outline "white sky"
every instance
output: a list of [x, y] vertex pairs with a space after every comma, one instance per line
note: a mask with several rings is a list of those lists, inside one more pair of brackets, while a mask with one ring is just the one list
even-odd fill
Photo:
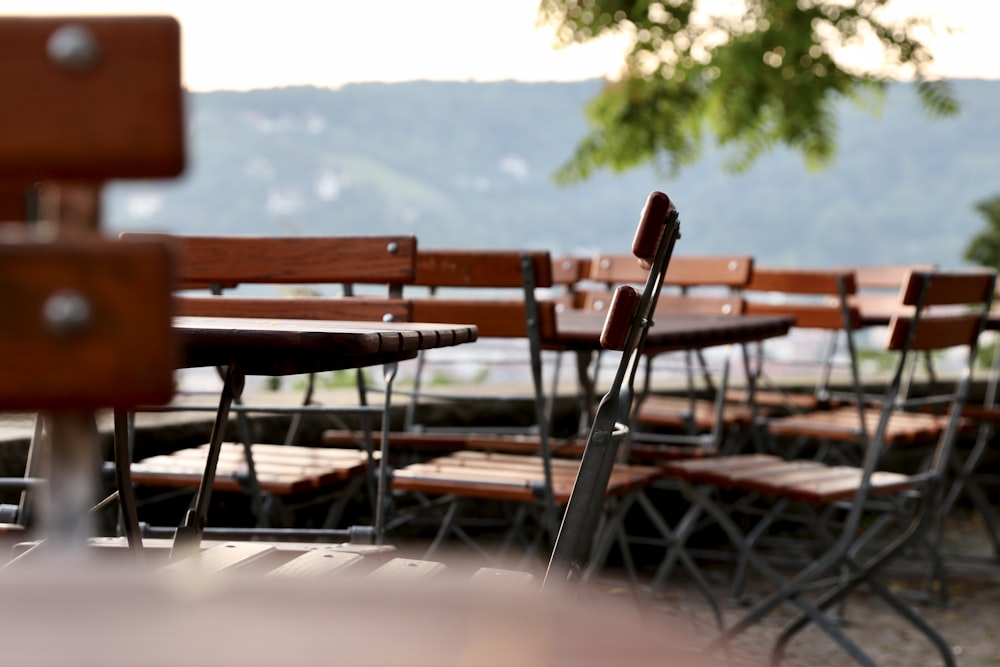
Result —
[[[621, 42], [612, 41], [554, 51], [551, 31], [536, 28], [538, 0], [86, 0], [0, 0], [0, 14], [157, 13], [175, 15], [182, 24], [185, 83], [190, 90], [243, 89], [305, 84], [328, 87], [361, 81], [399, 81], [419, 79], [488, 81], [506, 79], [560, 81], [587, 79], [614, 73], [620, 61]], [[951, 77], [1000, 78], [1000, 49], [995, 32], [1000, 22], [1000, 0], [894, 0], [899, 9], [933, 12], [935, 20], [958, 29], [953, 35], [941, 34], [928, 41], [935, 54], [935, 73]]]

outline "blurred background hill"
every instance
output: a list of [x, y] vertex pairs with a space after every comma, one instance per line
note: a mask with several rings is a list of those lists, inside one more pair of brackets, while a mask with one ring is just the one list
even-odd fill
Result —
[[953, 118], [928, 119], [905, 82], [890, 85], [883, 113], [876, 118], [846, 103], [838, 110], [839, 152], [835, 165], [821, 172], [809, 172], [800, 156], [781, 148], [761, 158], [747, 173], [735, 175], [723, 171], [724, 151], [713, 151], [675, 178], [647, 167], [619, 175], [599, 173], [582, 184], [564, 187], [553, 183], [552, 174], [570, 155], [585, 131], [584, 107], [600, 88], [600, 80], [571, 83], [473, 82], [354, 83], [338, 89], [302, 87], [188, 94], [190, 153], [187, 175], [175, 183], [116, 183], [107, 190], [106, 216], [112, 229], [249, 234], [337, 234], [414, 233], [423, 247], [474, 246], [540, 247], [559, 252], [587, 252], [600, 247], [627, 251], [640, 205], [652, 188], [674, 197], [683, 219], [682, 253], [748, 253], [770, 265], [929, 262], [958, 267], [967, 241], [985, 224], [973, 205], [1000, 192], [1000, 80], [955, 80], [952, 84], [962, 112]]

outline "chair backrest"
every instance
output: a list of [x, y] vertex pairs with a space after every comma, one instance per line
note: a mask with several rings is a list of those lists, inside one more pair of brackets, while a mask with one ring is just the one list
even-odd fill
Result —
[[816, 370], [814, 394], [823, 400], [828, 397], [831, 378], [835, 369], [836, 354], [841, 342], [846, 346], [846, 362], [839, 365], [847, 367], [851, 389], [849, 393], [853, 400], [864, 401], [857, 350], [856, 332], [863, 325], [858, 308], [851, 300], [857, 290], [854, 273], [845, 269], [816, 269], [775, 268], [755, 266], [750, 280], [743, 293], [746, 313], [756, 315], [787, 315], [795, 318], [794, 330], [809, 330], [820, 333], [826, 339], [817, 341], [817, 354], [788, 360], [800, 370], [807, 368]]
[[418, 252], [415, 277], [405, 289], [408, 294], [424, 287], [429, 294], [412, 296], [414, 316], [418, 321], [476, 324], [480, 338], [528, 338], [530, 333], [544, 338], [555, 331], [556, 299], [539, 299], [537, 288], [550, 288], [553, 284], [552, 262], [548, 251], [492, 250], [422, 250]]
[[12, 102], [0, 106], [0, 222], [42, 220], [44, 232], [35, 225], [7, 231], [0, 240], [0, 280], [5, 295], [15, 295], [0, 312], [0, 345], [8, 367], [0, 377], [0, 409], [79, 409], [170, 401], [176, 352], [170, 328], [171, 253], [161, 243], [123, 245], [102, 236], [99, 189], [105, 180], [129, 178], [167, 178], [179, 175], [185, 164], [183, 93], [180, 74], [180, 25], [170, 16], [135, 17], [0, 17], [0, 87]]
[[[663, 283], [664, 287], [676, 287], [687, 288], [712, 286], [739, 289], [745, 287], [752, 274], [754, 263], [752, 257], [743, 255], [721, 256], [679, 255], [672, 258]], [[589, 279], [598, 282], [602, 282], [612, 286], [625, 283], [644, 284], [646, 272], [631, 255], [598, 253], [592, 260]]]
[[127, 233], [120, 236], [124, 240], [150, 238], [167, 240], [176, 248], [178, 285], [182, 289], [214, 287], [219, 290], [245, 284], [301, 285], [369, 283], [399, 285], [413, 281], [416, 269], [416, 237], [407, 235], [365, 236], [210, 236]]
[[796, 318], [795, 327], [830, 330], [845, 329], [857, 329], [860, 325], [860, 316], [856, 307], [849, 305], [849, 298], [858, 291], [853, 273], [847, 270], [831, 269], [795, 269], [758, 267], [754, 271], [744, 291], [745, 305], [747, 314], [788, 315]]
[[560, 310], [578, 308], [578, 292], [590, 274], [592, 258], [588, 256], [566, 255], [552, 257], [553, 285], [557, 290], [556, 294], [557, 306]]
[[901, 307], [899, 296], [901, 291], [907, 282], [911, 271], [932, 271], [936, 269], [936, 265], [929, 263], [918, 263], [916, 264], [848, 265], [839, 268], [853, 272], [855, 277], [856, 292], [850, 299], [852, 304], [858, 307], [863, 321], [866, 325], [878, 322], [886, 325], [896, 309]]
[[622, 355], [613, 381], [598, 407], [591, 429], [571, 496], [566, 508], [545, 579], [545, 583], [576, 578], [586, 562], [603, 503], [605, 490], [617, 457], [618, 445], [627, 433], [626, 417], [630, 410], [635, 375], [641, 357], [647, 330], [651, 326], [658, 299], [679, 233], [678, 211], [663, 192], [653, 192], [647, 198], [632, 245], [632, 251], [647, 273], [642, 293], [629, 285], [619, 286], [609, 310], [601, 340], [603, 346], [621, 351]]
[[[748, 284], [754, 265], [752, 257], [743, 255], [721, 256], [680, 255], [671, 259], [658, 302], [658, 313], [675, 314], [712, 314], [735, 315], [744, 312], [743, 300], [739, 293]], [[604, 287], [587, 287], [578, 289], [576, 303], [579, 308], [595, 311], [605, 311], [610, 304], [613, 288], [621, 284], [643, 285], [647, 271], [629, 255], [599, 252], [591, 261], [590, 282]]]
[[947, 424], [923, 474], [939, 480], [945, 475], [951, 450], [954, 446], [973, 377], [978, 345], [986, 326], [996, 287], [996, 273], [991, 270], [973, 271], [911, 271], [900, 293], [900, 305], [912, 309], [912, 313], [896, 315], [890, 323], [885, 349], [897, 355], [893, 374], [881, 403], [880, 419], [865, 453], [864, 471], [869, 475], [879, 466], [884, 448], [884, 434], [893, 412], [900, 407], [912, 354], [958, 349], [964, 350], [955, 373], [956, 379], [952, 390], [923, 400], [941, 406], [947, 414]]
[[[542, 384], [542, 341], [555, 333], [557, 300], [539, 298], [537, 290], [553, 286], [552, 259], [547, 251], [527, 250], [482, 250], [478, 249], [436, 250], [421, 249], [418, 253], [415, 278], [404, 292], [427, 292], [411, 298], [414, 318], [418, 321], [476, 324], [479, 338], [526, 339], [536, 403], [545, 399]], [[536, 414], [537, 427], [547, 432], [543, 412]], [[417, 384], [414, 394], [419, 397], [419, 366]]]

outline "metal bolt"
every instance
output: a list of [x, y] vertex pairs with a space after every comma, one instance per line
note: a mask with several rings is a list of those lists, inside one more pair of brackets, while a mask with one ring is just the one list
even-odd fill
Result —
[[92, 314], [90, 305], [85, 296], [74, 290], [62, 290], [51, 295], [44, 303], [42, 315], [44, 324], [50, 333], [61, 336], [67, 336], [81, 333], [90, 326]]
[[399, 247], [398, 243], [394, 242], [389, 242], [387, 245], [387, 250], [389, 254], [395, 254], [399, 251]]
[[395, 316], [391, 313], [387, 313], [382, 316], [382, 321], [385, 322], [391, 322], [395, 321]]
[[100, 48], [96, 39], [88, 29], [78, 25], [67, 25], [59, 28], [49, 37], [46, 47], [49, 58], [57, 65], [66, 70], [77, 72], [84, 72], [94, 69], [100, 61]]

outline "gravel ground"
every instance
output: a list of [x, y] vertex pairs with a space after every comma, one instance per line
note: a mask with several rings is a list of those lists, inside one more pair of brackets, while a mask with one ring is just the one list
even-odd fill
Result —
[[[958, 665], [971, 667], [1000, 665], [1000, 627], [996, 619], [1000, 603], [1000, 565], [990, 557], [991, 551], [982, 528], [971, 514], [962, 512], [950, 521], [948, 533], [949, 551], [956, 555], [949, 558], [948, 603], [918, 601], [923, 579], [914, 573], [893, 572], [885, 580], [891, 588], [906, 595], [923, 617], [940, 632], [951, 645]], [[845, 610], [843, 629], [881, 666], [916, 667], [942, 664], [939, 654], [925, 638], [885, 605], [881, 599], [861, 588], [851, 595]], [[678, 641], [699, 648], [716, 635], [717, 627], [705, 600], [693, 584], [675, 575], [646, 616], [650, 623], [676, 635]], [[793, 615], [792, 608], [781, 608], [731, 642], [726, 664], [744, 667], [769, 664], [770, 647], [778, 632]], [[794, 667], [857, 665], [852, 659], [822, 631], [809, 627], [791, 643], [782, 665]], [[631, 597], [625, 587], [605, 584], [605, 592], [625, 598]], [[745, 610], [734, 606], [725, 609], [726, 624], [734, 622]]]

